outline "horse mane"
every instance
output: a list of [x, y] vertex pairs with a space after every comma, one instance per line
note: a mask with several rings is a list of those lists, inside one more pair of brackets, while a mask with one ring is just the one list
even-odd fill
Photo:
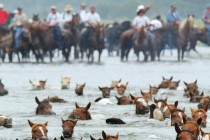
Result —
[[188, 18], [183, 20], [180, 24], [179, 27], [179, 32], [180, 32], [185, 29], [187, 25], [192, 24], [190, 25], [194, 26], [194, 20], [192, 16], [188, 16]]

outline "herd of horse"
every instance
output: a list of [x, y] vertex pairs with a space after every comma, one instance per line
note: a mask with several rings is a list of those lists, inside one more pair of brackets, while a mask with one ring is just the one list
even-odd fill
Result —
[[[188, 51], [193, 50], [197, 52], [196, 48], [197, 40], [207, 44], [207, 32], [204, 27], [202, 29], [196, 26], [195, 25], [193, 16], [189, 16], [180, 23], [181, 24], [173, 23], [167, 24], [163, 23], [163, 27], [150, 32], [147, 30], [151, 27], [147, 26], [143, 26], [137, 33], [132, 27], [132, 23], [129, 21], [125, 21], [120, 23], [116, 22], [106, 25], [100, 24], [95, 28], [90, 31], [87, 35], [86, 31], [87, 29], [80, 23], [80, 19], [78, 14], [74, 14], [71, 22], [66, 23], [66, 28], [62, 30], [62, 37], [61, 46], [58, 47], [56, 39], [52, 31], [52, 28], [47, 26], [47, 24], [39, 19], [39, 15], [34, 14], [32, 21], [24, 25], [25, 27], [23, 32], [20, 38], [20, 48], [14, 48], [14, 33], [13, 29], [0, 27], [0, 44], [1, 56], [3, 63], [5, 60], [5, 55], [8, 54], [9, 61], [12, 62], [13, 55], [16, 54], [18, 55], [18, 61], [21, 62], [20, 53], [22, 57], [22, 61], [26, 61], [29, 60], [31, 52], [35, 57], [37, 62], [43, 62], [45, 57], [48, 55], [52, 63], [55, 50], [62, 51], [63, 58], [66, 62], [70, 61], [71, 48], [74, 47], [74, 58], [83, 61], [85, 52], [89, 63], [94, 61], [94, 51], [97, 50], [99, 54], [98, 58], [98, 62], [101, 61], [100, 57], [103, 49], [107, 47], [109, 55], [113, 55], [114, 50], [118, 53], [116, 54], [121, 56], [121, 61], [124, 61], [124, 57], [128, 61], [130, 51], [133, 47], [135, 53], [137, 57], [137, 61], [139, 61], [139, 53], [142, 52], [144, 56], [144, 61], [148, 61], [148, 56], [151, 56], [151, 60], [154, 61], [157, 57], [159, 61], [161, 52], [165, 47], [167, 45], [171, 47], [176, 47], [178, 52], [178, 59], [179, 61], [184, 59], [184, 54], [188, 49]], [[172, 32], [176, 37], [171, 41], [168, 40], [168, 32]], [[8, 21], [11, 19], [9, 17]]]
[[[183, 82], [185, 86], [182, 96], [189, 98], [189, 102], [198, 103], [198, 109], [190, 108], [191, 112], [191, 115], [186, 114], [186, 109], [178, 106], [179, 102], [169, 103], [167, 99], [171, 97], [169, 96], [163, 99], [156, 99], [154, 96], [162, 89], [167, 89], [171, 90], [176, 91], [180, 85], [180, 81], [174, 81], [172, 76], [168, 79], [164, 78], [157, 86], [151, 86], [150, 84], [148, 91], [144, 91], [140, 90], [140, 96], [135, 96], [131, 94], [129, 96], [125, 96], [125, 93], [128, 86], [128, 82], [122, 84], [121, 79], [116, 81], [112, 81], [111, 85], [106, 87], [98, 87], [98, 90], [102, 93], [102, 97], [97, 98], [94, 102], [101, 105], [114, 104], [110, 101], [111, 91], [116, 90], [119, 96], [115, 96], [117, 101], [117, 105], [134, 105], [135, 109], [135, 114], [140, 115], [144, 115], [149, 114], [149, 119], [153, 119], [159, 121], [163, 121], [167, 120], [167, 124], [170, 126], [174, 126], [176, 133], [176, 140], [210, 140], [210, 133], [206, 133], [201, 129], [207, 127], [207, 112], [210, 107], [210, 96], [204, 96], [204, 93], [199, 91], [197, 80], [191, 83]], [[91, 101], [85, 107], [81, 107], [76, 101], [75, 108], [69, 114], [67, 120], [61, 119], [63, 129], [61, 139], [64, 140], [73, 137], [74, 129], [78, 121], [92, 120], [91, 111]], [[55, 115], [57, 114], [53, 111], [51, 103], [66, 103], [67, 101], [58, 97], [59, 96], [52, 96], [54, 97], [49, 97], [41, 101], [35, 96], [35, 101], [37, 104], [36, 115]], [[47, 131], [47, 123], [34, 123], [30, 120], [27, 121], [32, 130], [31, 138], [37, 140], [48, 140]], [[32, 86], [32, 90], [44, 90], [45, 88], [46, 80], [34, 81], [29, 80]], [[3, 115], [0, 115], [0, 125], [7, 128], [11, 128], [13, 126], [12, 122], [12, 118], [7, 117]], [[67, 76], [61, 77], [61, 89], [69, 89], [71, 78]], [[109, 118], [105, 120], [107, 124], [122, 125], [127, 123], [119, 118]], [[83, 98], [83, 91], [85, 87], [85, 83], [83, 84], [77, 84], [75, 88], [75, 94]], [[114, 136], [109, 136], [103, 130], [101, 140], [120, 140], [119, 133]], [[0, 80], [0, 95], [3, 96], [8, 94], [8, 92], [5, 88], [3, 83]], [[96, 140], [91, 135], [90, 136], [90, 140]], [[149, 101], [152, 101], [153, 103], [149, 105]]]

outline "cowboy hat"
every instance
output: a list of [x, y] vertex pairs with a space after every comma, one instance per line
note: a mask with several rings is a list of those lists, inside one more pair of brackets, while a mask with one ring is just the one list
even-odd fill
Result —
[[72, 9], [71, 5], [66, 5], [65, 10], [66, 11], [71, 11]]
[[5, 6], [2, 4], [0, 4], [0, 8], [3, 8]]
[[144, 10], [145, 9], [144, 5], [139, 5], [137, 8], [136, 12], [138, 13], [140, 10]]
[[57, 9], [57, 7], [53, 5], [53, 7], [52, 5], [50, 9]]

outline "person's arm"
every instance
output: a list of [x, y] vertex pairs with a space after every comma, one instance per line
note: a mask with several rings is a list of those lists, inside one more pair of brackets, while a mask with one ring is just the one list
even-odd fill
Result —
[[210, 24], [210, 19], [207, 19], [206, 17], [207, 11], [205, 11], [204, 13], [203, 11], [202, 20], [205, 24], [206, 23]]
[[166, 16], [167, 23], [171, 23], [173, 21], [171, 15], [171, 13], [169, 11]]
[[144, 11], [145, 13], [149, 10], [152, 5], [153, 4], [149, 4], [145, 7]]

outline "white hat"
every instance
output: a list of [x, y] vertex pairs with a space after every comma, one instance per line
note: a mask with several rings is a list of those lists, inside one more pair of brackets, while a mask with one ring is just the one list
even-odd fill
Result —
[[136, 12], [138, 13], [140, 10], [144, 10], [145, 9], [144, 5], [139, 5], [137, 8]]
[[2, 4], [0, 4], [0, 8], [3, 8], [5, 6]]
[[51, 9], [57, 9], [57, 7], [55, 6], [51, 6]]
[[17, 14], [18, 12], [19, 11], [15, 10], [14, 9], [13, 14]]

